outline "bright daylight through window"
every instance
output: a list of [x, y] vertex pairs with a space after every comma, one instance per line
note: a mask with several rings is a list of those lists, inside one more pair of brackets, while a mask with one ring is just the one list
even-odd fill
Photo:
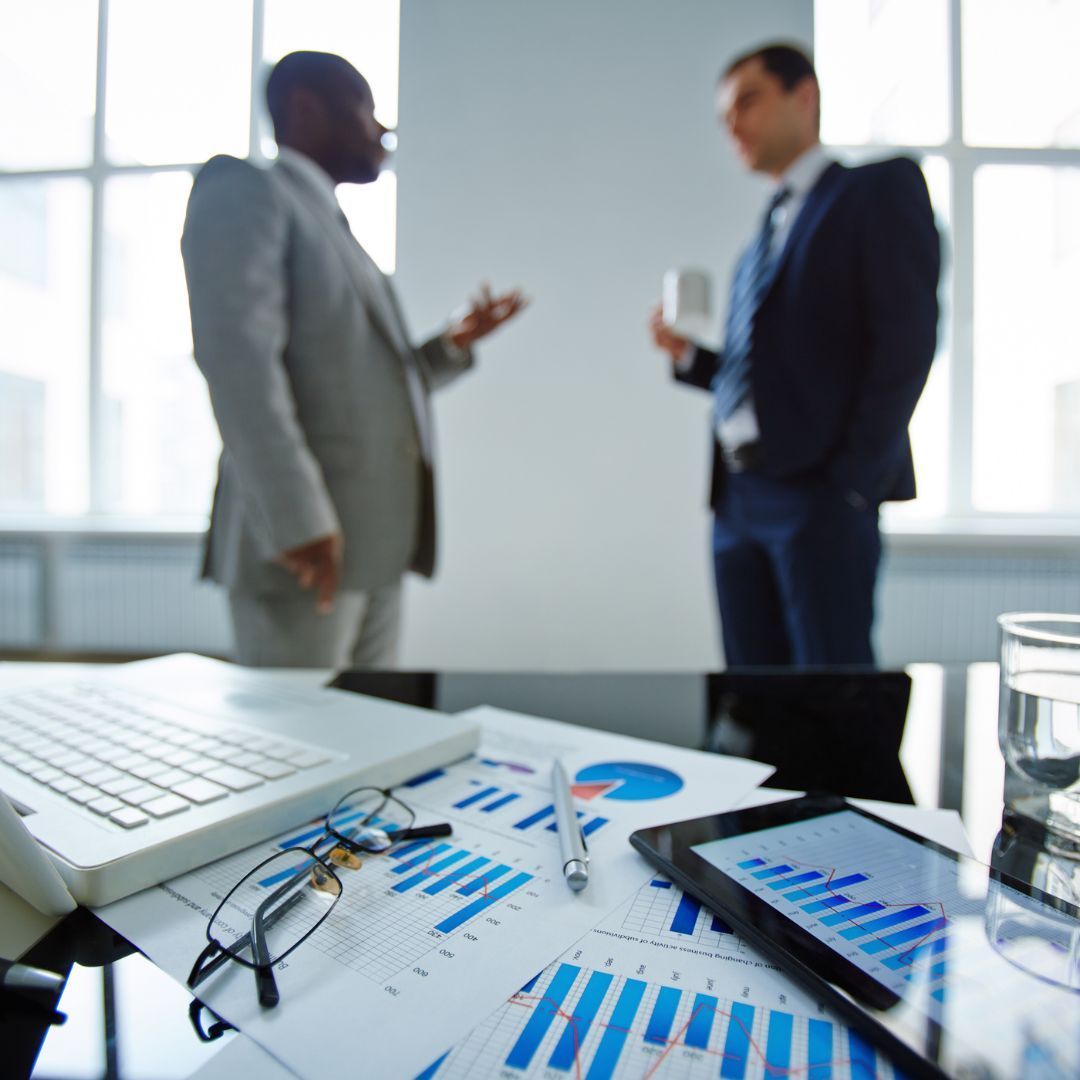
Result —
[[[198, 523], [208, 510], [219, 444], [202, 377], [194, 366], [179, 240], [193, 169], [215, 153], [274, 155], [262, 107], [262, 86], [269, 64], [297, 48], [341, 53], [369, 78], [382, 122], [397, 123], [399, 0], [229, 0], [195, 0], [172, 6], [132, 0], [37, 0], [5, 24], [0, 39], [0, 87], [19, 108], [0, 111], [0, 307], [5, 312], [0, 363], [0, 516], [107, 514], [139, 519], [170, 518]], [[342, 204], [356, 233], [385, 271], [395, 269], [396, 181], [389, 171], [377, 183], [343, 193]]]
[[[5, 312], [0, 367], [0, 515], [108, 513], [135, 519], [179, 517], [197, 524], [208, 509], [218, 442], [204, 387], [193, 363], [178, 239], [193, 169], [214, 153], [274, 154], [260, 106], [265, 65], [299, 47], [340, 52], [369, 77], [383, 122], [397, 122], [399, 0], [195, 0], [173, 7], [134, 0], [37, 0], [5, 24], [0, 40], [0, 86], [19, 107], [0, 114], [0, 304]], [[940, 351], [912, 426], [920, 493], [916, 503], [887, 508], [889, 521], [1011, 514], [1058, 517], [1080, 513], [1080, 356], [1067, 320], [1080, 288], [1080, 82], [1074, 73], [1080, 51], [1080, 2], [1048, 0], [816, 0], [814, 49], [823, 89], [823, 139], [847, 159], [909, 152], [922, 162], [946, 245]], [[342, 189], [342, 202], [358, 235], [386, 271], [395, 268], [396, 179], [391, 171], [374, 184]]]

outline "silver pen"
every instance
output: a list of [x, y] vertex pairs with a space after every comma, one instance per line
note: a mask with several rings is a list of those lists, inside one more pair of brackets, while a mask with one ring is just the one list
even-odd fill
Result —
[[564, 874], [568, 885], [574, 891], [585, 889], [589, 879], [589, 855], [583, 832], [579, 824], [571, 793], [569, 779], [561, 763], [556, 759], [552, 768], [553, 799]]

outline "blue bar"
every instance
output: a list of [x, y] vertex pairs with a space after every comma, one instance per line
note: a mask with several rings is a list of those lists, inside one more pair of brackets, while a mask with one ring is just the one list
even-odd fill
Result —
[[393, 868], [392, 872], [396, 874], [403, 873], [419, 865], [429, 858], [450, 850], [450, 845], [443, 843], [427, 849], [422, 852], [414, 858], [401, 863], [397, 866]]
[[510, 793], [480, 808], [482, 812], [489, 813], [499, 809], [520, 797], [518, 793]]
[[412, 853], [420, 849], [425, 847], [431, 843], [431, 839], [420, 839], [404, 844], [403, 846], [388, 853], [391, 859], [399, 860]]
[[675, 915], [670, 926], [672, 932], [685, 935], [692, 935], [701, 909], [701, 903], [689, 894], [683, 893]]
[[709, 930], [724, 934], [730, 934], [734, 933], [733, 929], [722, 919], [718, 916], [713, 915]]
[[548, 1062], [550, 1068], [566, 1071], [572, 1067], [576, 1057], [588, 1034], [591, 1025], [613, 979], [612, 975], [602, 972], [594, 972], [589, 979], [575, 1006], [564, 1030]]
[[944, 916], [939, 918], [920, 923], [871, 942], [866, 943], [860, 946], [861, 950], [869, 954], [874, 954], [890, 948], [894, 948], [930, 935], [947, 926], [948, 920]]
[[766, 1077], [784, 1076], [788, 1074], [790, 1065], [793, 1019], [791, 1015], [782, 1012], [774, 1011], [770, 1012], [765, 1056], [766, 1060], [764, 1071]]
[[754, 872], [751, 876], [757, 879], [763, 880], [777, 875], [786, 873], [791, 871], [793, 867], [785, 864], [781, 864], [764, 870]]
[[867, 875], [857, 873], [787, 893], [784, 898], [791, 901], [818, 896], [824, 893], [829, 893], [868, 880]]
[[314, 860], [309, 860], [301, 864], [293, 866], [269, 877], [261, 880], [257, 884], [261, 887], [269, 887], [294, 877], [298, 874], [303, 873], [314, 864]]
[[439, 1068], [449, 1055], [451, 1051], [447, 1051], [431, 1065], [415, 1078], [415, 1080], [432, 1080], [435, 1076]]
[[436, 925], [435, 929], [443, 933], [449, 933], [505, 896], [532, 879], [532, 875], [525, 873], [519, 873], [489, 893], [487, 897], [482, 898], [463, 908], [442, 922]]
[[809, 904], [801, 905], [801, 909], [808, 913], [814, 913], [822, 911], [827, 911], [845, 904], [851, 903], [848, 897], [840, 895], [823, 900], [813, 901]]
[[[547, 826], [547, 830], [553, 832], [557, 832], [558, 828], [557, 822], [553, 822]], [[579, 820], [585, 816], [585, 812], [580, 810], [576, 810], [576, 816]]]
[[453, 804], [453, 807], [457, 809], [463, 809], [490, 796], [498, 793], [499, 787], [487, 787]]
[[543, 972], [541, 971], [522, 987], [518, 992], [524, 994], [529, 993], [533, 988], [539, 979]]
[[644, 1037], [644, 1042], [661, 1045], [667, 1045], [671, 1029], [681, 996], [681, 991], [675, 988], [665, 986], [660, 988]]
[[849, 909], [842, 913], [831, 915], [820, 920], [822, 926], [830, 926], [839, 925], [845, 922], [851, 922], [865, 915], [871, 914], [885, 909], [885, 905], [877, 902], [870, 902]]
[[580, 968], [567, 964], [561, 964], [524, 1027], [506, 1060], [505, 1064], [510, 1067], [522, 1069], [528, 1068], [538, 1047], [551, 1025], [563, 1001], [580, 972]]
[[415, 788], [439, 778], [445, 774], [445, 769], [434, 769], [405, 782], [402, 786], [409, 788]]
[[763, 865], [766, 860], [759, 858], [752, 858], [738, 863], [737, 866], [741, 869], [750, 869], [754, 867]]
[[550, 805], [514, 824], [514, 829], [523, 830], [529, 828], [548, 817], [554, 814], [554, 806]]
[[876, 1080], [876, 1071], [875, 1054], [873, 1049], [854, 1029], [849, 1029], [848, 1035], [849, 1039], [850, 1073], [852, 1080]]
[[707, 1048], [712, 1026], [717, 1012], [718, 1000], [714, 997], [702, 994], [696, 994], [690, 1021], [685, 1031], [684, 1040], [685, 1045], [703, 1050]]
[[745, 1075], [749, 1055], [750, 1039], [754, 1017], [754, 1007], [738, 1001], [731, 1006], [731, 1018], [729, 1022], [720, 1071], [720, 1077], [730, 1080], [741, 1080]]
[[651, 887], [657, 888], [668, 889], [672, 888], [672, 883], [668, 881], [654, 880], [650, 882]]
[[945, 997], [945, 990], [943, 987], [933, 990], [930, 996], [935, 1000], [943, 1004]]
[[392, 887], [395, 892], [403, 893], [416, 886], [425, 882], [430, 883], [431, 879], [447, 867], [466, 857], [468, 853], [463, 851], [453, 852], [439, 862], [424, 867], [416, 874], [399, 882]]
[[824, 876], [821, 871], [810, 871], [781, 881], [769, 883], [769, 887], [775, 890], [780, 890], [785, 889], [792, 885], [795, 885], [814, 880]]
[[436, 895], [469, 874], [477, 870], [490, 861], [485, 857], [477, 857], [468, 863], [453, 870], [422, 891], [428, 895]]
[[289, 847], [304, 846], [310, 841], [322, 835], [326, 832], [325, 825], [320, 825], [303, 833], [279, 842], [278, 847], [283, 849]]
[[932, 966], [929, 972], [929, 979], [940, 979], [946, 977], [947, 961], [942, 961]]
[[599, 829], [604, 825], [608, 823], [608, 819], [601, 817], [595, 817], [582, 826], [582, 831], [585, 836], [589, 836], [595, 831]]
[[875, 933], [908, 921], [919, 916], [930, 914], [929, 909], [920, 905], [916, 905], [840, 932], [840, 936], [848, 940], [852, 940], [869, 933]]
[[948, 938], [943, 936], [915, 948], [885, 959], [881, 961], [883, 965], [895, 970], [912, 966], [917, 959], [925, 954], [932, 956], [939, 954], [945, 950]]
[[484, 888], [511, 869], [510, 865], [500, 864], [490, 869], [485, 871], [475, 879], [458, 890], [459, 895], [468, 896]]
[[618, 1064], [626, 1040], [647, 986], [645, 982], [633, 979], [627, 979], [593, 1058], [586, 1080], [610, 1080]]
[[808, 1069], [807, 1080], [830, 1080], [832, 1075], [833, 1053], [832, 1047], [833, 1037], [833, 1027], [831, 1023], [814, 1019], [809, 1021], [808, 1042]]

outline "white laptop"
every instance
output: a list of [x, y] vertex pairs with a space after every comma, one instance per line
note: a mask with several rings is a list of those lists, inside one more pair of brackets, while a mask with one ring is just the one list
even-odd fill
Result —
[[[470, 754], [480, 742], [476, 724], [442, 714], [333, 689], [297, 689], [272, 674], [185, 654], [111, 667], [85, 678], [0, 692], [0, 786], [29, 832], [47, 853], [74, 900], [91, 907], [104, 904], [261, 841], [327, 812], [350, 788], [369, 784], [388, 788]], [[0, 879], [19, 892], [17, 863], [20, 840], [13, 840], [0, 857]]]

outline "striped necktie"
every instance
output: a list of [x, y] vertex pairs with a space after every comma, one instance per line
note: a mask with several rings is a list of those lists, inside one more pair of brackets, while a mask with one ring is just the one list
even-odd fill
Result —
[[754, 317], [770, 284], [775, 263], [772, 250], [776, 212], [792, 195], [791, 189], [785, 186], [777, 190], [770, 201], [759, 232], [739, 262], [734, 279], [726, 323], [722, 364], [712, 383], [715, 422], [719, 424], [728, 419], [749, 397], [752, 336]]

